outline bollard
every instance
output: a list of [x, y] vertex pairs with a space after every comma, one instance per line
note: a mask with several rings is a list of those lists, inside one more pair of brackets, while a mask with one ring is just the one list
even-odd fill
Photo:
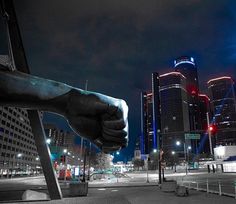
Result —
[[190, 189], [191, 182], [189, 182], [189, 187], [188, 188]]
[[236, 181], [234, 181], [234, 185], [235, 193], [235, 200], [236, 198]]
[[220, 180], [218, 181], [219, 189], [219, 195], [221, 196], [222, 195], [221, 184]]
[[199, 191], [198, 181], [197, 183], [196, 181], [197, 186], [196, 190]]
[[209, 187], [208, 178], [207, 181], [207, 193], [209, 193]]
[[[149, 183], [149, 179], [148, 168], [147, 170], [147, 177], [146, 182]], [[159, 182], [160, 184], [160, 181]]]
[[208, 173], [210, 173], [210, 165], [207, 165]]

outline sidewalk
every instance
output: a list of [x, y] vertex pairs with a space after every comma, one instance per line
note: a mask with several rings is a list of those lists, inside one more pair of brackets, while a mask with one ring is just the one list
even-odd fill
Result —
[[30, 204], [28, 203], [36, 204], [40, 204], [44, 203], [49, 204], [155, 204], [181, 204], [185, 203], [192, 204], [210, 204], [208, 203], [220, 204], [224, 203], [231, 204], [235, 204], [236, 200], [233, 198], [212, 194], [208, 194], [204, 192], [194, 191], [196, 190], [190, 190], [190, 193], [188, 197], [178, 197], [173, 193], [165, 193], [160, 190], [159, 187], [155, 186], [132, 187], [131, 187], [97, 188], [90, 188], [89, 193], [87, 197], [80, 197], [64, 198], [61, 200], [30, 202], [19, 202], [22, 204]]

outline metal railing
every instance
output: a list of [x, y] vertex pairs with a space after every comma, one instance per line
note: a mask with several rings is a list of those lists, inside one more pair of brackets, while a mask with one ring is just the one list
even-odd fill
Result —
[[187, 180], [186, 179], [185, 181], [183, 176], [181, 180], [176, 181], [181, 185], [182, 185], [188, 188], [189, 189], [194, 189], [198, 191], [204, 191], [208, 193], [214, 193], [220, 195], [225, 195], [236, 198], [236, 180], [232, 181], [232, 179], [214, 179], [214, 180], [206, 178], [206, 179]]

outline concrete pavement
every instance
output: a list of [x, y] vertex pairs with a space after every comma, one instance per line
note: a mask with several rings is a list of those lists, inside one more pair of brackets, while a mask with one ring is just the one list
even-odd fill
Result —
[[[125, 187], [103, 188], [105, 187], [97, 188], [89, 188], [89, 192], [87, 197], [77, 197], [65, 198], [61, 200], [46, 201], [34, 202], [29, 202], [35, 204], [40, 204], [44, 203], [51, 204], [155, 204], [181, 204], [185, 203], [192, 204], [208, 204], [214, 202], [214, 204], [220, 204], [224, 203], [231, 204], [235, 204], [236, 200], [234, 198], [212, 194], [208, 194], [204, 192], [194, 191], [196, 190], [190, 190], [190, 195], [187, 197], [178, 197], [173, 193], [165, 193], [160, 190], [158, 186], [146, 186], [134, 187], [128, 186], [130, 187]], [[21, 202], [21, 204], [30, 204], [27, 202]]]

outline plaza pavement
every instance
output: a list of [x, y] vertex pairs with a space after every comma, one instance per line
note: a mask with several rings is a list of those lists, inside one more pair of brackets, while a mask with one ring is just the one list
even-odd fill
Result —
[[44, 201], [30, 202], [20, 202], [20, 204], [30, 204], [28, 203], [36, 204], [40, 204], [44, 203], [49, 204], [185, 204], [183, 203], [190, 204], [210, 204], [208, 203], [220, 204], [224, 203], [231, 204], [236, 203], [235, 199], [231, 197], [221, 196], [214, 194], [207, 193], [194, 190], [190, 190], [190, 193], [188, 197], [179, 197], [172, 193], [165, 193], [160, 190], [159, 186], [155, 185], [155, 186], [150, 183], [149, 185], [147, 184], [144, 186], [135, 186], [137, 187], [131, 186], [115, 186], [103, 187], [105, 186], [89, 188], [88, 196], [84, 197], [76, 197], [64, 198], [61, 200]]

